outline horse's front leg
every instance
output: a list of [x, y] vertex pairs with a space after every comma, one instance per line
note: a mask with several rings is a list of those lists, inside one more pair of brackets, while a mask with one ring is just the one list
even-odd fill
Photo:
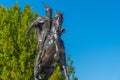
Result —
[[64, 65], [62, 65], [62, 67], [64, 71], [64, 73], [66, 80], [70, 80], [68, 76], [66, 66]]

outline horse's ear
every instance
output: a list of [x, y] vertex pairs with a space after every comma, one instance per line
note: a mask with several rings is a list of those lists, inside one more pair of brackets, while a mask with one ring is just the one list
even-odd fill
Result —
[[63, 12], [60, 12], [60, 14], [63, 18]]
[[63, 21], [63, 12], [61, 12], [62, 19]]

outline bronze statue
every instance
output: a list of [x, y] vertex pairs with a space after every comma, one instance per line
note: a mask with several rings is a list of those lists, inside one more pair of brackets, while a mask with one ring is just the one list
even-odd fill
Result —
[[45, 17], [41, 17], [41, 16], [36, 19], [30, 26], [27, 32], [28, 37], [30, 32], [34, 25], [34, 27], [35, 27], [38, 40], [39, 50], [39, 52], [35, 61], [34, 66], [34, 76], [35, 80], [48, 80], [48, 79], [52, 74], [55, 69], [54, 63], [55, 65], [56, 63], [61, 67], [61, 71], [64, 71], [65, 77], [66, 80], [69, 80], [67, 73], [66, 66], [66, 61], [65, 52], [64, 43], [62, 39], [61, 40], [61, 36], [64, 31], [65, 30], [61, 28], [61, 27], [63, 20], [63, 14], [59, 12], [56, 13], [54, 18], [52, 20], [52, 10], [49, 6], [45, 4], [46, 10], [46, 15]]

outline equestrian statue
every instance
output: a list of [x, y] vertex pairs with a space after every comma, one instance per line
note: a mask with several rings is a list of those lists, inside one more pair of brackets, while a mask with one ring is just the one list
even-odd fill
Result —
[[34, 26], [35, 28], [35, 33], [37, 37], [38, 43], [39, 52], [34, 63], [34, 79], [37, 80], [48, 80], [55, 70], [55, 64], [58, 64], [60, 66], [61, 72], [64, 72], [65, 80], [69, 80], [69, 78], [67, 74], [66, 63], [65, 49], [63, 40], [61, 38], [62, 33], [66, 30], [62, 28], [63, 18], [63, 14], [60, 12], [56, 12], [54, 18], [52, 18], [52, 9], [49, 5], [45, 4], [44, 4], [46, 12], [46, 16], [41, 16], [37, 17], [37, 19], [33, 21], [29, 27], [27, 32], [27, 36], [29, 36], [30, 32]]

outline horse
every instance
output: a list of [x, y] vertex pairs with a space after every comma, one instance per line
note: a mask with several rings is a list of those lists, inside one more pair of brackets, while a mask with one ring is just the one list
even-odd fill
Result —
[[[48, 78], [52, 75], [55, 70], [55, 66], [53, 66], [57, 63], [60, 67], [61, 72], [64, 72], [65, 79], [68, 80], [69, 80], [69, 78], [67, 74], [66, 63], [65, 49], [63, 40], [61, 38], [62, 32], [65, 30], [61, 28], [61, 27], [63, 20], [63, 14], [61, 12], [57, 12], [55, 15], [55, 17], [54, 17], [52, 22], [50, 34], [49, 34], [44, 43], [44, 49], [41, 56], [39, 54], [37, 57], [35, 65], [34, 63], [35, 67], [34, 70], [34, 74], [38, 74], [35, 76], [35, 80], [48, 80]], [[40, 60], [38, 63], [37, 61], [40, 59]]]

